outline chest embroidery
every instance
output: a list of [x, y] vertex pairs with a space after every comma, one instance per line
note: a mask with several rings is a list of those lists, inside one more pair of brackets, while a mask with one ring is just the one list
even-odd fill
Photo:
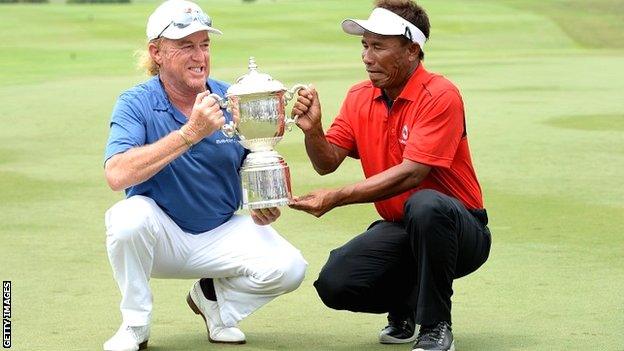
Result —
[[402, 131], [401, 133], [401, 137], [399, 140], [400, 143], [404, 145], [406, 144], [409, 136], [409, 130], [407, 125], [403, 125]]

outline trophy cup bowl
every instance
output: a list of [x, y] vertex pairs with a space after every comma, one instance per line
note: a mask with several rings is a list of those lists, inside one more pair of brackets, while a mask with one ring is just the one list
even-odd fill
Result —
[[226, 107], [231, 111], [236, 107], [239, 113], [239, 121], [236, 126], [232, 123], [223, 126], [222, 131], [226, 136], [232, 138], [237, 136], [241, 145], [250, 151], [242, 165], [240, 171], [243, 204], [243, 208], [254, 209], [283, 206], [288, 204], [291, 197], [291, 185], [289, 167], [282, 157], [273, 149], [282, 138], [286, 127], [290, 130], [291, 126], [296, 123], [296, 118], [286, 118], [286, 103], [293, 98], [299, 90], [307, 86], [299, 84], [288, 90], [279, 81], [275, 80], [269, 75], [258, 72], [255, 60], [252, 56], [249, 60], [249, 72], [237, 79], [236, 83], [227, 90], [225, 101], [215, 94], [208, 95], [216, 99], [222, 107]]

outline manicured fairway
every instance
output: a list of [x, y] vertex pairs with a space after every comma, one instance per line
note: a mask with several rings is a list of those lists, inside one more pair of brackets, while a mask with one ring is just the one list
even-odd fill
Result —
[[[615, 0], [582, 1], [578, 0], [428, 0], [423, 2], [432, 20], [432, 37], [426, 49], [426, 67], [452, 79], [463, 92], [473, 160], [484, 192], [494, 240], [490, 261], [478, 272], [455, 283], [453, 314], [457, 350], [624, 350], [624, 2]], [[127, 5], [73, 6], [55, 2], [47, 5], [0, 5], [0, 279], [12, 281], [12, 341], [14, 350], [97, 350], [119, 325], [119, 295], [108, 264], [104, 243], [103, 212], [123, 195], [109, 190], [103, 178], [102, 160], [111, 108], [119, 92], [146, 78], [134, 68], [133, 51], [144, 46], [144, 22], [156, 3], [143, 1]], [[377, 344], [377, 333], [385, 324], [385, 316], [333, 311], [323, 306], [311, 286], [330, 251], [362, 230], [378, 217], [370, 204], [338, 209], [319, 219], [286, 208], [275, 227], [303, 252], [310, 265], [302, 288], [276, 300], [241, 323], [249, 344], [237, 348], [208, 344], [201, 319], [190, 311], [183, 300], [192, 280], [152, 280], [155, 304], [150, 350], [410, 350], [410, 346], [384, 346]], [[245, 72], [248, 56], [255, 56], [260, 68], [290, 87], [296, 83], [315, 83], [322, 97], [325, 126], [330, 124], [349, 86], [366, 78], [360, 59], [360, 39], [343, 34], [338, 23], [346, 17], [367, 17], [371, 2], [352, 0], [332, 1], [258, 0], [249, 4], [238, 0], [200, 1], [225, 35], [212, 40], [212, 76], [229, 82]], [[348, 160], [336, 174], [320, 177], [311, 169], [303, 148], [301, 131], [289, 133], [278, 148], [291, 167], [295, 193], [302, 194], [315, 188], [339, 186], [363, 178], [357, 161]]]

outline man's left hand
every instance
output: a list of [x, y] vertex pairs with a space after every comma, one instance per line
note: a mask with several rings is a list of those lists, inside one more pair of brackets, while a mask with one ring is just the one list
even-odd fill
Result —
[[335, 191], [331, 190], [320, 189], [300, 197], [296, 197], [291, 200], [289, 207], [309, 213], [316, 217], [320, 217], [337, 206], [338, 199]]
[[250, 214], [254, 222], [258, 225], [267, 225], [275, 221], [281, 214], [280, 210], [276, 206], [271, 208], [251, 209]]

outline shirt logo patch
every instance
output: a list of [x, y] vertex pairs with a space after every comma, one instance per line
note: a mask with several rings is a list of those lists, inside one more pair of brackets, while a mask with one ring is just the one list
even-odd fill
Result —
[[401, 144], [405, 145], [409, 136], [409, 130], [407, 126], [408, 125], [404, 125], [402, 129], [401, 138], [399, 141]]

